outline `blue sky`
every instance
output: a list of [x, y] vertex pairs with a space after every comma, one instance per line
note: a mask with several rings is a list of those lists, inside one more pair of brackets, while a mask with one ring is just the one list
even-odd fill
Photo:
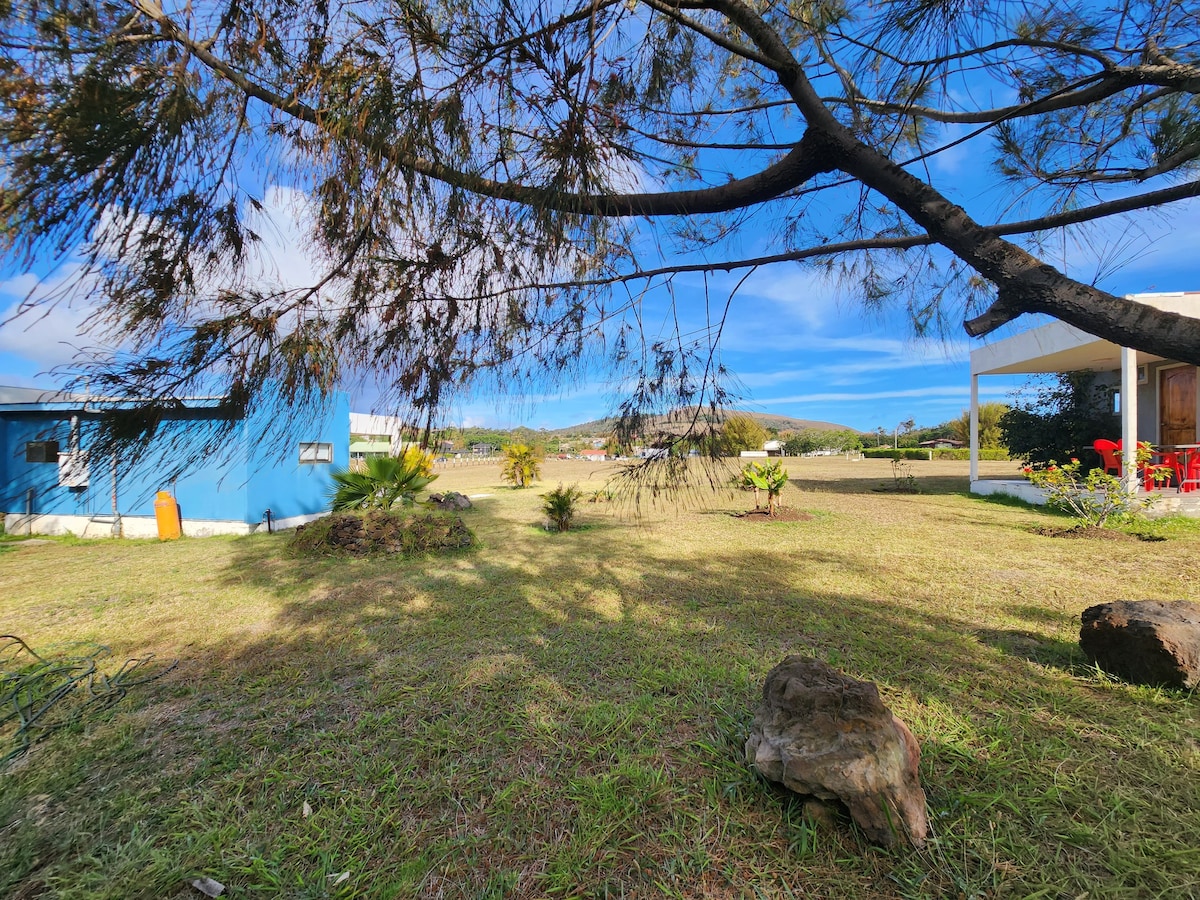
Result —
[[[758, 271], [744, 284], [734, 302], [721, 342], [721, 361], [738, 376], [746, 401], [739, 406], [764, 412], [844, 424], [863, 431], [892, 430], [897, 423], [912, 417], [920, 425], [933, 425], [957, 416], [968, 404], [968, 354], [973, 342], [965, 334], [951, 335], [949, 341], [914, 341], [901, 315], [869, 315], [846, 300], [838, 285], [796, 265]], [[1165, 213], [1144, 214], [1138, 220], [1148, 233], [1132, 239], [1110, 228], [1114, 239], [1093, 250], [1067, 245], [1067, 271], [1088, 281], [1103, 267], [1097, 255], [1121, 264], [1098, 282], [1116, 294], [1200, 289], [1200, 271], [1195, 252], [1200, 231], [1200, 203], [1192, 203]], [[39, 284], [34, 276], [13, 272], [9, 267], [0, 279], [0, 385], [51, 386], [56, 382], [47, 371], [70, 361], [76, 349], [89, 343], [83, 331], [92, 300], [83, 292], [12, 320], [18, 303]], [[617, 386], [608, 382], [603, 372], [595, 372], [585, 386], [516, 400], [479, 397], [463, 400], [447, 415], [451, 424], [558, 428], [609, 414]], [[274, 256], [279, 270], [304, 269], [286, 227], [279, 230]], [[1003, 400], [1021, 380], [985, 379], [981, 398]], [[703, 286], [698, 275], [676, 282], [677, 297], [702, 296]], [[41, 290], [53, 289], [70, 275], [70, 267], [49, 272]], [[731, 278], [708, 284], [715, 297]], [[365, 412], [371, 401], [364, 395], [352, 405]]]
[[[721, 340], [721, 361], [738, 377], [746, 409], [843, 424], [862, 431], [890, 430], [911, 417], [920, 426], [930, 426], [956, 417], [968, 405], [968, 353], [975, 343], [959, 330], [944, 341], [914, 341], [902, 313], [867, 314], [855, 307], [839, 284], [795, 264], [759, 270], [740, 287]], [[1083, 281], [1093, 281], [1115, 294], [1200, 289], [1196, 249], [1200, 235], [1200, 200], [1090, 228], [1087, 244], [1055, 236], [1051, 262]], [[49, 295], [71, 279], [71, 262], [52, 270], [45, 261], [36, 261], [41, 280], [10, 265], [0, 265], [0, 384], [53, 387], [56, 383], [49, 370], [70, 362], [77, 349], [95, 342], [83, 332], [95, 300], [83, 289], [13, 319], [24, 298]], [[463, 399], [445, 414], [446, 424], [558, 428], [611, 414], [620, 386], [595, 370], [583, 385], [515, 401], [485, 396]], [[1011, 198], [988, 176], [966, 143], [932, 160], [934, 182], [980, 221], [1000, 219]], [[271, 257], [262, 277], [301, 283], [313, 270], [299, 239], [300, 227], [290, 212], [306, 202], [291, 189], [277, 188], [266, 192], [266, 208], [276, 212], [276, 224], [263, 230]], [[674, 283], [682, 314], [700, 322], [705, 286], [701, 276], [685, 276]], [[1005, 400], [1022, 379], [996, 379], [981, 383], [981, 399]], [[721, 301], [740, 276], [711, 276], [707, 287], [714, 302]], [[369, 396], [352, 397], [352, 409], [376, 412]], [[754, 235], [759, 248], [770, 248], [770, 235]], [[1027, 319], [1015, 323], [1020, 330], [1038, 323]], [[646, 310], [662, 308], [652, 297]]]
[[[958, 416], [969, 404], [969, 351], [983, 342], [957, 329], [944, 340], [915, 340], [902, 312], [871, 314], [854, 305], [841, 286], [797, 265], [757, 271], [739, 290], [723, 333], [721, 359], [738, 377], [747, 400], [739, 406], [750, 410], [843, 424], [865, 432], [892, 428], [911, 417], [920, 426], [932, 426]], [[1120, 295], [1200, 289], [1200, 268], [1196, 249], [1200, 235], [1200, 202], [1195, 201], [1090, 228], [1086, 244], [1072, 238], [1054, 240], [1059, 248], [1050, 261], [1072, 275]], [[532, 398], [515, 405], [483, 398], [458, 405], [453, 423], [554, 428], [602, 416], [610, 410], [613, 387], [599, 374], [586, 388]], [[982, 379], [981, 400], [1011, 401], [1012, 392], [1028, 382], [1024, 377]], [[702, 296], [704, 287], [699, 276], [676, 282], [676, 296]], [[1045, 321], [1026, 316], [986, 340], [994, 340]], [[723, 297], [719, 288], [733, 286], [734, 276], [709, 281], [710, 295]], [[965, 204], [974, 212], [980, 204]]]

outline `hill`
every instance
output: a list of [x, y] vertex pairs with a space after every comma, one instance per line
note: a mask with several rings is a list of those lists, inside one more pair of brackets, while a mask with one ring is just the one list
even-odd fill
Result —
[[[826, 431], [852, 431], [859, 434], [858, 429], [845, 425], [824, 421], [793, 418], [788, 416], [744, 410], [728, 410], [724, 412], [724, 419], [736, 416], [747, 416], [769, 430], [786, 431], [821, 430]], [[546, 431], [546, 434], [558, 437], [578, 435], [600, 436], [612, 433], [616, 420], [611, 417]], [[669, 421], [662, 424], [664, 430], [673, 431], [677, 430], [682, 431], [689, 420], [680, 413]]]

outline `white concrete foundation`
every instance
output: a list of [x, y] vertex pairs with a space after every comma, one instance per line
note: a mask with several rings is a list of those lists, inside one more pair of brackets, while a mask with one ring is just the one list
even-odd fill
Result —
[[[1153, 497], [1153, 503], [1141, 512], [1151, 518], [1173, 514], [1179, 514], [1191, 517], [1200, 517], [1200, 491], [1181, 493], [1169, 487], [1163, 490], [1149, 492], [1139, 489], [1137, 495], [1139, 499]], [[1024, 479], [980, 479], [970, 484], [970, 492], [979, 495], [1005, 494], [1035, 505], [1044, 505], [1046, 501], [1044, 492]]]
[[1035, 505], [1045, 505], [1045, 494], [1026, 480], [1016, 479], [982, 479], [974, 481], [970, 484], [970, 493], [982, 495], [1005, 494]]
[[[5, 531], [9, 534], [73, 535], [84, 538], [107, 538], [116, 536], [112, 516], [96, 516], [36, 514], [32, 516], [10, 513], [4, 516]], [[249, 523], [232, 520], [215, 520], [183, 519], [182, 534], [187, 537], [207, 537], [217, 535], [246, 535], [268, 530], [265, 522]], [[123, 516], [120, 520], [120, 536], [133, 539], [158, 538], [157, 522], [154, 517], [138, 516]], [[276, 531], [293, 528], [327, 515], [325, 512], [291, 517], [273, 521], [272, 529]]]

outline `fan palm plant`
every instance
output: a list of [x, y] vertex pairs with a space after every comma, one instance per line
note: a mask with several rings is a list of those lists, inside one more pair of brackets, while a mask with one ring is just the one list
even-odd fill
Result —
[[432, 473], [432, 457], [417, 448], [411, 447], [400, 457], [388, 456], [372, 457], [365, 460], [365, 472], [348, 470], [332, 473], [333, 484], [330, 494], [331, 504], [333, 511], [388, 509], [397, 504], [409, 505], [414, 501], [416, 492], [424, 488], [439, 476]]

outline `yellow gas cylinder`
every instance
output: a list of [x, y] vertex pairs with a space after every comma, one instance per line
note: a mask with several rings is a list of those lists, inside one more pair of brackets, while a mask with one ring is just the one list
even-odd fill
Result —
[[159, 540], [173, 540], [181, 537], [181, 524], [178, 504], [175, 499], [168, 491], [157, 491], [154, 506]]

